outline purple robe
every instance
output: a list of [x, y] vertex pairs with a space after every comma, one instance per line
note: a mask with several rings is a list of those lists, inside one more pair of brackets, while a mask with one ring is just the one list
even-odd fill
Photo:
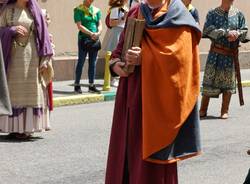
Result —
[[[53, 53], [53, 49], [52, 48], [48, 30], [45, 20], [40, 7], [39, 6], [36, 0], [30, 0], [27, 2], [27, 6], [34, 20], [36, 30], [35, 35], [36, 33], [36, 47], [38, 52], [38, 56], [41, 57], [52, 57]], [[7, 73], [9, 63], [11, 62], [11, 49], [13, 37], [14, 37], [16, 33], [15, 31], [15, 27], [1, 27], [0, 30], [0, 40], [2, 44], [3, 51], [3, 55], [5, 66], [6, 71]], [[49, 103], [48, 101], [50, 110], [54, 109], [53, 108], [53, 95], [52, 82], [48, 85]], [[6, 0], [0, 9], [1, 13], [7, 5], [16, 2], [15, 0]]]

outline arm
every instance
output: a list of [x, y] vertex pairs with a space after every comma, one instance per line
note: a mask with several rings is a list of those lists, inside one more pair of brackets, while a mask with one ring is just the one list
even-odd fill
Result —
[[246, 39], [248, 31], [248, 26], [247, 28], [246, 21], [244, 16], [240, 11], [239, 20], [240, 18], [239, 25], [239, 29], [237, 30], [239, 37], [238, 36], [239, 40], [239, 41], [244, 42]]
[[1, 35], [0, 36], [2, 37], [4, 33], [2, 33], [8, 30], [12, 36], [14, 36], [16, 32], [16, 27], [14, 26], [8, 26], [7, 21], [6, 15], [7, 11], [7, 8], [5, 8], [5, 9], [2, 13], [1, 11], [0, 18], [0, 29], [1, 33], [0, 33]]
[[203, 30], [203, 38], [209, 38], [213, 40], [219, 39], [219, 38], [223, 37], [227, 37], [228, 35], [228, 31], [222, 28], [217, 29], [214, 24], [214, 19], [212, 13], [213, 12], [209, 12], [206, 18], [206, 19]]
[[2, 14], [1, 12], [0, 19], [0, 27], [1, 31], [3, 29], [8, 29], [13, 36], [17, 34], [19, 35], [17, 36], [22, 36], [24, 37], [28, 35], [28, 31], [24, 26], [20, 25], [14, 26], [10, 26], [8, 25], [6, 15], [8, 8], [5, 8], [4, 12]]
[[78, 30], [85, 34], [90, 36], [91, 37], [93, 36], [93, 32], [92, 32], [89, 30], [83, 25], [82, 24], [82, 17], [84, 16], [83, 12], [82, 12], [77, 8], [75, 8], [74, 11], [74, 20], [77, 26]]
[[77, 27], [79, 31], [83, 32], [85, 34], [90, 36], [91, 38], [93, 34], [93, 32], [92, 32], [82, 25], [81, 22], [76, 22]]
[[[121, 57], [123, 49], [124, 42], [126, 29], [127, 29], [127, 22], [125, 26], [125, 27], [120, 36], [118, 44], [116, 48], [112, 53], [111, 57], [110, 66], [111, 73], [113, 76], [118, 75], [122, 77], [127, 77], [128, 75], [128, 73], [123, 70], [124, 65], [125, 67], [125, 62], [123, 62]], [[132, 65], [136, 65], [140, 64], [138, 59], [139, 59], [138, 55], [140, 55], [140, 48], [133, 48], [128, 50], [125, 56], [126, 62]], [[130, 10], [127, 17], [132, 17], [136, 18], [138, 15], [139, 6], [136, 6]]]
[[97, 33], [100, 37], [103, 27], [102, 29], [102, 24], [101, 20], [99, 20], [98, 25], [98, 31]]
[[120, 69], [122, 72], [122, 67], [125, 66], [125, 62], [124, 64], [121, 60], [121, 56], [124, 42], [125, 32], [125, 28], [120, 35], [119, 41], [117, 46], [115, 50], [112, 53], [110, 61], [110, 72], [113, 77], [119, 76], [115, 70], [114, 68], [117, 64], [118, 62], [118, 66], [119, 65], [121, 69]]
[[195, 8], [194, 7], [193, 16], [194, 18], [199, 25], [200, 21], [198, 10]]
[[102, 29], [101, 14], [100, 10], [97, 14], [98, 19], [97, 28], [97, 32], [93, 33], [91, 37], [93, 40], [98, 40], [100, 35], [101, 35]]

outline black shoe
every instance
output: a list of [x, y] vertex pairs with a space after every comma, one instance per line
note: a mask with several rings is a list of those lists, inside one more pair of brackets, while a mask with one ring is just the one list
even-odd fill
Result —
[[89, 86], [89, 92], [91, 93], [95, 93], [100, 94], [101, 92], [101, 91], [97, 89], [95, 85], [91, 85], [93, 86]]
[[75, 92], [79, 94], [82, 94], [82, 91], [80, 86], [75, 86], [74, 89]]

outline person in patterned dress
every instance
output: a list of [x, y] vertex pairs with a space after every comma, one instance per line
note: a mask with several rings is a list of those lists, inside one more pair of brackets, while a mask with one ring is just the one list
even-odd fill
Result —
[[246, 23], [243, 13], [233, 6], [232, 7], [234, 0], [222, 0], [221, 5], [218, 7], [209, 11], [206, 18], [203, 31], [203, 37], [211, 39], [211, 46], [206, 63], [203, 81], [202, 97], [200, 111], [200, 117], [206, 117], [210, 98], [218, 98], [221, 93], [222, 95], [221, 119], [228, 119], [228, 111], [230, 100], [232, 94], [236, 93], [236, 81], [234, 65], [234, 56], [231, 55], [239, 48], [239, 43], [245, 41], [247, 34], [248, 29]]

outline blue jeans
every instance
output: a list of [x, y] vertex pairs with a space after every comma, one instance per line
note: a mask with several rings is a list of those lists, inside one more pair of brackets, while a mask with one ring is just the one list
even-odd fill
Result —
[[75, 72], [75, 84], [78, 85], [80, 84], [80, 81], [82, 73], [83, 68], [87, 54], [88, 54], [89, 58], [89, 66], [88, 71], [89, 83], [91, 84], [95, 83], [94, 82], [96, 71], [96, 64], [98, 51], [94, 50], [86, 50], [83, 46], [83, 45], [79, 39], [78, 41], [78, 61]]

